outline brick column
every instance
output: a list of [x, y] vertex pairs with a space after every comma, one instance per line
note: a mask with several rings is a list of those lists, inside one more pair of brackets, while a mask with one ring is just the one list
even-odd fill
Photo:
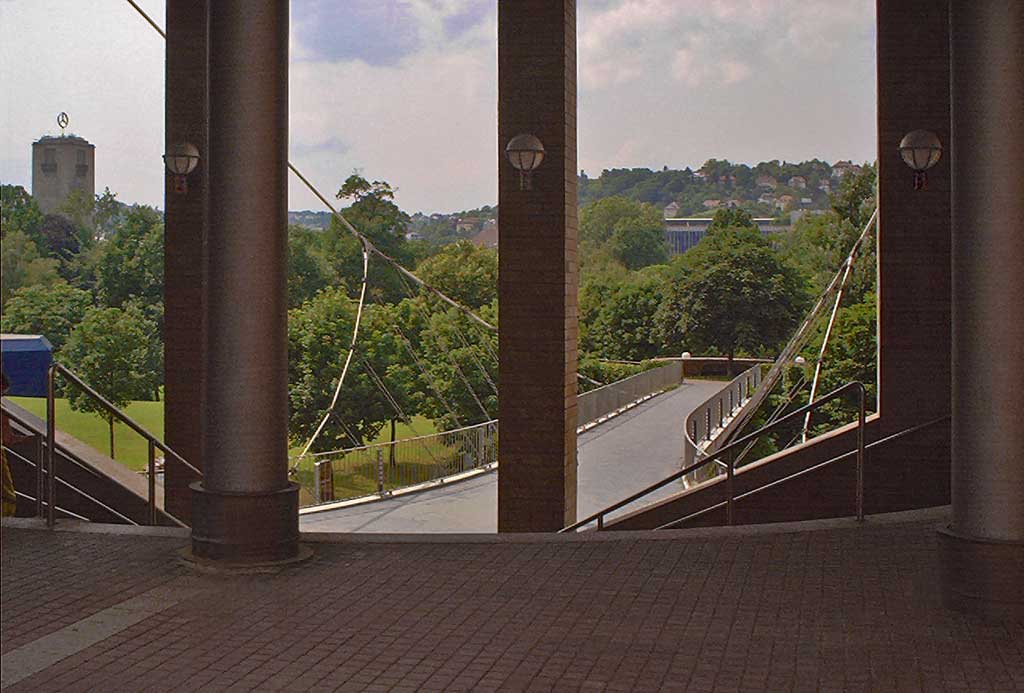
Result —
[[[498, 3], [499, 106], [498, 110], [500, 358], [500, 466], [498, 478], [498, 531], [556, 531], [576, 519], [576, 475], [577, 259], [576, 78], [575, 0], [519, 0]], [[532, 190], [520, 190], [519, 175], [504, 158], [504, 147], [511, 138], [520, 133], [535, 134], [547, 150], [542, 166], [532, 174]]]
[[[947, 416], [950, 408], [951, 281], [950, 270], [950, 209], [951, 201], [948, 0], [877, 0], [878, 185], [879, 189], [878, 266], [878, 433], [880, 437]], [[871, 451], [865, 474], [865, 507], [868, 513], [941, 505], [949, 502], [949, 423], [943, 421]], [[928, 189], [914, 190], [912, 170], [903, 162], [897, 147], [905, 134], [918, 128], [935, 132], [945, 147], [941, 161], [928, 172]]]
[[[879, 410], [885, 432], [892, 432], [949, 413], [950, 394], [951, 292], [950, 265], [950, 211], [951, 207], [948, 0], [879, 0], [877, 8], [879, 230], [878, 234], [879, 366]], [[897, 147], [905, 134], [918, 128], [935, 132], [945, 147], [941, 161], [928, 172], [928, 189], [914, 190], [913, 173], [902, 160]]]
[[[188, 177], [188, 193], [174, 193], [171, 175], [165, 171], [164, 357], [164, 413], [166, 442], [194, 466], [202, 469], [201, 443], [203, 434], [205, 391], [205, 279], [204, 274], [208, 195], [207, 178], [209, 149], [208, 140], [207, 0], [169, 0], [166, 9], [166, 40], [165, 118], [166, 146], [189, 141], [198, 148], [201, 158], [197, 167]], [[190, 473], [168, 457], [165, 469], [165, 507], [179, 519], [191, 523], [191, 491], [188, 486], [194, 479]]]

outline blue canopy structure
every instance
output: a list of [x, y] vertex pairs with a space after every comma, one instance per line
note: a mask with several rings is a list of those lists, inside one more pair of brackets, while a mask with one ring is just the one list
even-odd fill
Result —
[[2, 353], [2, 367], [10, 386], [6, 394], [13, 396], [45, 397], [47, 371], [52, 361], [52, 346], [46, 338], [40, 335], [1, 334], [0, 339], [0, 353]]

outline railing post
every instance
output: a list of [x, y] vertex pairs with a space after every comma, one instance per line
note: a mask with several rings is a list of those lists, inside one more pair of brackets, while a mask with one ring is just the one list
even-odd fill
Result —
[[376, 459], [378, 483], [378, 494], [383, 497], [385, 493], [384, 482], [384, 473], [383, 454], [381, 449], [379, 446], [376, 451]]
[[54, 464], [55, 436], [55, 377], [57, 364], [52, 364], [47, 373], [47, 452], [46, 456], [47, 478], [47, 528], [53, 528], [55, 524], [55, 514], [54, 510], [55, 502]]
[[864, 480], [865, 448], [866, 396], [864, 384], [859, 384], [858, 392], [859, 400], [857, 439], [856, 506], [857, 522], [864, 522]]
[[156, 467], [155, 463], [156, 449], [154, 441], [150, 438], [148, 441], [148, 457], [147, 461], [148, 479], [148, 522], [151, 526], [156, 524], [157, 515], [156, 498]]
[[734, 468], [733, 457], [730, 452], [727, 458], [727, 492], [728, 496], [727, 503], [727, 524], [731, 527], [734, 523], [734, 477], [735, 473]]
[[44, 450], [43, 435], [38, 434], [35, 436], [36, 442], [36, 471], [37, 477], [36, 482], [36, 518], [43, 518], [44, 471], [45, 455]]
[[598, 531], [599, 531], [603, 530], [604, 526], [604, 516], [603, 514], [598, 516], [597, 521], [597, 525]]

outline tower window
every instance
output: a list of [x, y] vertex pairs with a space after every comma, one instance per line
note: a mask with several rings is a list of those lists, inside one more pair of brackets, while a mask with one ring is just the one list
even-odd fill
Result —
[[41, 166], [43, 173], [48, 174], [56, 173], [57, 169], [56, 154], [55, 148], [46, 148], [44, 151], [44, 156], [42, 166]]

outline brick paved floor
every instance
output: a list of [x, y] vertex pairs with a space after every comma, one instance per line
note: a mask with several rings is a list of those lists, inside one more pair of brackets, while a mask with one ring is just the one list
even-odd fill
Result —
[[[939, 603], [935, 562], [937, 516], [871, 522], [861, 528], [845, 521], [807, 525], [584, 537], [334, 537], [334, 543], [315, 542], [312, 560], [272, 573], [230, 576], [197, 574], [179, 564], [174, 551], [187, 543], [183, 537], [56, 532], [4, 526], [2, 541], [2, 631], [6, 681], [15, 664], [48, 655], [54, 663], [4, 688], [11, 691], [460, 690], [897, 691], [1024, 691], [1024, 625], [986, 622], [947, 611]], [[54, 656], [52, 639], [93, 628], [93, 644]], [[164, 600], [113, 634], [131, 596], [141, 603], [158, 592]]]

